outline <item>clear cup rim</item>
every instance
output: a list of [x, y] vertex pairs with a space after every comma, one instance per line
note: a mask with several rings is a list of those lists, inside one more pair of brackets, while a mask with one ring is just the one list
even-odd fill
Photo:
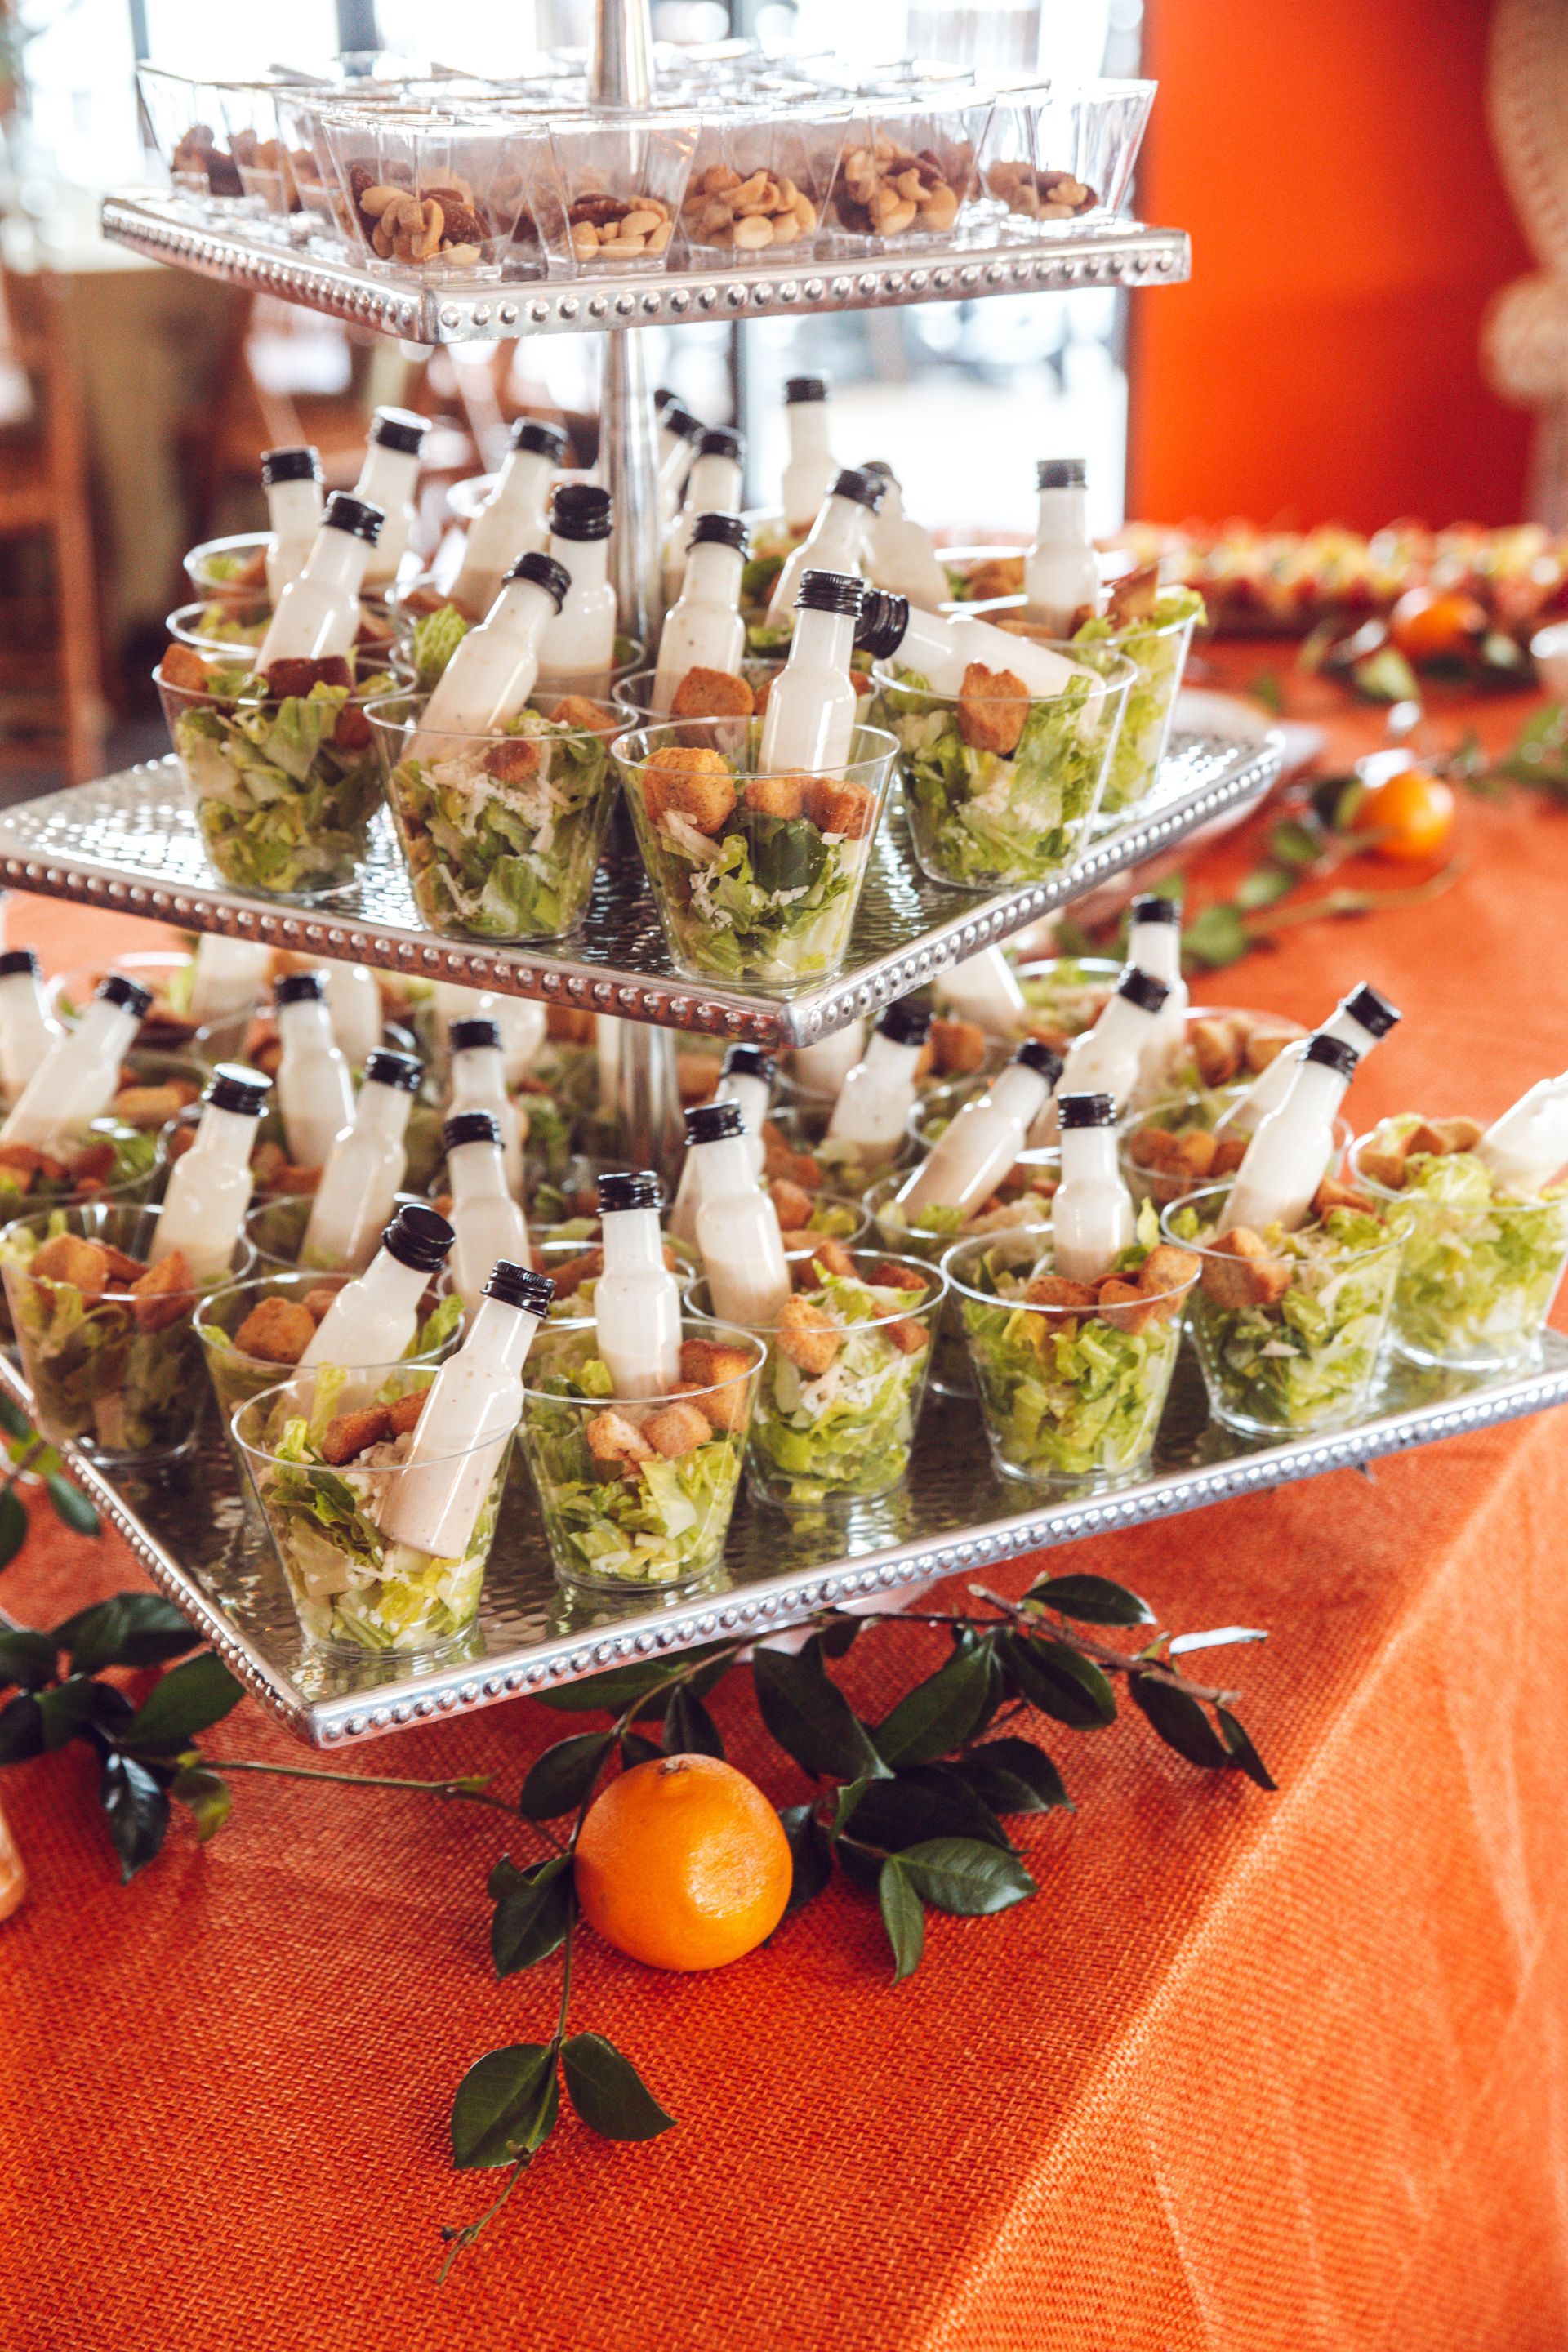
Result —
[[[1472, 1217], [1512, 1216], [1541, 1210], [1568, 1207], [1568, 1193], [1554, 1200], [1542, 1194], [1511, 1198], [1495, 1198], [1489, 1202], [1468, 1207], [1455, 1203], [1440, 1203], [1446, 1213]], [[1353, 1139], [1347, 1156], [1356, 1181], [1377, 1199], [1410, 1207], [1411, 1194], [1408, 1189], [1394, 1190], [1361, 1172], [1360, 1155], [1364, 1147], [1373, 1141], [1386, 1120]], [[1419, 1123], [1428, 1123], [1424, 1113], [1418, 1116]]]
[[[79, 1216], [94, 1210], [115, 1216], [151, 1220], [149, 1230], [154, 1230], [162, 1213], [163, 1203], [128, 1201], [117, 1195], [92, 1194], [82, 1198], [56, 1202], [32, 1213], [9, 1219], [0, 1230], [0, 1249], [23, 1229], [34, 1231], [40, 1242], [48, 1239], [47, 1227], [56, 1215]], [[255, 1246], [242, 1229], [233, 1248], [248, 1254], [242, 1271], [235, 1274], [231, 1264], [224, 1286], [230, 1286], [246, 1279], [257, 1261]], [[98, 1303], [135, 1306], [135, 1296], [130, 1285], [117, 1287], [112, 1283], [100, 1294]], [[7, 1252], [6, 1262], [13, 1276], [30, 1281], [50, 1281], [52, 1277], [35, 1274], [32, 1265], [12, 1264]], [[89, 1241], [107, 1238], [89, 1232], [78, 1232], [75, 1237]], [[182, 1315], [179, 1324], [169, 1328], [184, 1328], [189, 1319]], [[118, 1248], [120, 1244], [110, 1240], [108, 1246]], [[199, 1295], [204, 1298], [211, 1295], [210, 1291]]]
[[[957, 693], [942, 693], [934, 688], [909, 686], [892, 675], [889, 662], [874, 662], [869, 675], [877, 690], [910, 696], [931, 709], [956, 709], [963, 697]], [[1112, 651], [1113, 669], [1090, 672], [1110, 693], [1125, 695], [1138, 678], [1137, 666], [1124, 656]], [[994, 708], [1029, 709], [1055, 707], [1066, 700], [1067, 685], [1054, 693], [996, 698]], [[1075, 648], [1065, 641], [1036, 639], [1045, 649], [1073, 655], [1076, 667], [1089, 667], [1080, 658], [1083, 648]]]
[[[715, 719], [673, 720], [645, 728], [630, 728], [613, 740], [612, 751], [622, 770], [639, 776], [646, 769], [654, 751], [667, 748], [699, 749], [721, 747], [690, 742], [692, 730], [746, 727], [758, 723], [752, 719]], [[855, 742], [859, 746], [869, 737], [887, 749], [865, 752], [859, 758], [822, 770], [795, 768], [735, 768], [748, 782], [808, 775], [830, 781], [874, 782], [889, 772], [900, 748], [896, 739], [885, 730], [858, 720]], [[629, 753], [625, 747], [641, 738], [645, 748]], [[733, 752], [721, 752], [721, 757], [733, 758]]]
[[[934, 1315], [944, 1298], [949, 1284], [942, 1265], [886, 1250], [847, 1247], [847, 1253], [857, 1263], [857, 1273], [863, 1259], [868, 1266], [885, 1263], [905, 1266], [921, 1276], [922, 1287], [933, 1293], [912, 1305], [846, 1326], [846, 1332], [883, 1329], [895, 1323]], [[779, 1327], [776, 1323], [743, 1327], [755, 1335], [775, 1336]], [[720, 1319], [693, 1304], [691, 1310], [696, 1318], [722, 1328]], [[690, 1286], [693, 1294], [705, 1287], [707, 1277], [700, 1275]], [[791, 1295], [804, 1296], [804, 1290]]]
[[[240, 709], [261, 711], [279, 709], [285, 700], [301, 698], [272, 695], [252, 695], [240, 691], [222, 694], [212, 689], [181, 686], [163, 677], [162, 656], [151, 674], [160, 694], [195, 706], [216, 705], [227, 712]], [[345, 707], [359, 706], [369, 719], [375, 700], [392, 698], [386, 688], [377, 685], [373, 694], [368, 684], [352, 686]], [[384, 658], [377, 648], [356, 648], [367, 660], [374, 658], [377, 676], [393, 670], [413, 677], [409, 666], [389, 652]], [[258, 648], [247, 646], [247, 653], [254, 653]], [[260, 675], [252, 669], [251, 677]]]
[[[416, 713], [395, 719], [386, 706], [417, 701], [425, 708], [431, 698], [416, 689], [401, 689], [372, 696], [364, 704], [365, 716], [378, 734], [395, 741], [409, 725], [436, 741], [456, 745], [506, 743], [524, 739], [506, 728], [485, 731], [469, 729], [421, 730]], [[618, 738], [605, 730], [584, 729], [558, 731], [552, 736], [535, 740], [574, 743], [598, 742], [609, 752]]]
[[[1194, 1191], [1169, 1203], [1160, 1213], [1161, 1238], [1206, 1259], [1229, 1256], [1201, 1239], [1187, 1239], [1171, 1230], [1169, 1221], [1177, 1215], [1201, 1208], [1204, 1202], [1228, 1200], [1232, 1185], [1206, 1186]], [[1342, 1261], [1347, 1265], [1375, 1257], [1402, 1246], [1409, 1232], [1408, 1215], [1403, 1223], [1385, 1218], [1383, 1235], [1377, 1242], [1353, 1249], [1342, 1249]], [[1321, 1219], [1309, 1219], [1297, 1232], [1308, 1233], [1323, 1230]]]
[[[1111, 1319], [1105, 1310], [999, 1297], [995, 1293], [983, 1292], [962, 1278], [952, 1264], [963, 1251], [976, 1251], [1008, 1241], [1012, 1235], [1051, 1237], [1054, 1228], [1047, 1224], [1016, 1226], [995, 1234], [968, 1236], [954, 1243], [941, 1262], [953, 1293], [985, 1306], [1042, 1317], [1055, 1317], [1079, 1319]], [[1152, 1306], [1184, 1296], [1192, 1286], [1192, 1279], [1158, 1291], [1141, 1294], [1144, 1303]], [[1197, 1254], [1195, 1247], [1165, 1235], [1162, 1228], [1162, 1239]]]
[[[436, 1370], [433, 1360], [401, 1359], [391, 1364], [345, 1368], [326, 1365], [295, 1368], [290, 1376], [273, 1384], [235, 1408], [226, 1423], [233, 1443], [247, 1459], [305, 1473], [325, 1472], [338, 1477], [355, 1468], [355, 1464], [332, 1465], [324, 1462], [288, 1460], [243, 1434], [239, 1425], [248, 1413], [261, 1418], [263, 1407], [270, 1412], [275, 1402], [285, 1401], [300, 1384], [330, 1370], [347, 1370], [348, 1381], [358, 1384], [376, 1375], [375, 1387], [402, 1370]], [[469, 1445], [426, 1457], [421, 1466], [460, 1461], [487, 1452], [497, 1444], [493, 1434]], [[308, 1420], [309, 1410], [290, 1417]], [[433, 1380], [423, 1383], [426, 1392], [434, 1383]]]
[[[700, 1404], [703, 1397], [716, 1397], [748, 1383], [765, 1363], [766, 1349], [752, 1330], [718, 1319], [683, 1314], [681, 1320], [681, 1340], [700, 1339], [716, 1344], [733, 1344], [755, 1352], [746, 1372], [699, 1388], [681, 1388], [679, 1394], [664, 1397], [626, 1397], [619, 1394], [590, 1398], [565, 1395], [522, 1382], [524, 1401], [594, 1412], [622, 1410], [646, 1414], [677, 1403]], [[542, 1337], [547, 1338], [552, 1327], [546, 1322], [542, 1328]], [[556, 1325], [558, 1331], [574, 1327]]]
[[[191, 1320], [200, 1338], [203, 1325], [211, 1324], [225, 1302], [247, 1291], [261, 1291], [263, 1296], [277, 1295], [277, 1285], [320, 1286], [331, 1283], [341, 1288], [356, 1277], [346, 1271], [289, 1267], [264, 1268], [258, 1250], [256, 1270], [230, 1280], [205, 1296], [193, 1310]], [[438, 1365], [456, 1346], [460, 1334], [454, 1330], [435, 1349], [403, 1357], [398, 1363], [409, 1366]], [[240, 1363], [282, 1371], [291, 1370], [297, 1376], [299, 1369], [279, 1366], [274, 1360], [253, 1356], [237, 1347], [233, 1332], [226, 1332], [230, 1352]]]

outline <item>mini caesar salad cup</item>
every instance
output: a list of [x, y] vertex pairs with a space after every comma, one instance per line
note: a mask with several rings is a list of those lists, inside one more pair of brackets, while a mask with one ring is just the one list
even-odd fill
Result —
[[569, 702], [557, 720], [528, 709], [498, 732], [428, 732], [418, 726], [424, 699], [405, 694], [382, 700], [370, 712], [401, 848], [420, 914], [429, 927], [447, 935], [518, 942], [561, 940], [575, 927], [586, 907], [616, 793], [617, 775], [608, 750], [613, 728], [577, 723], [600, 706]]
[[[865, 1197], [877, 1236], [887, 1249], [939, 1268], [954, 1244], [967, 1239], [992, 1238], [1018, 1227], [1049, 1226], [1051, 1201], [1060, 1179], [1059, 1153], [1053, 1150], [1026, 1150], [995, 1193], [967, 1219], [945, 1206], [917, 1211], [912, 1217], [897, 1197], [910, 1172], [900, 1170], [881, 1180]], [[951, 1396], [973, 1396], [975, 1383], [954, 1293], [951, 1291], [939, 1316], [930, 1381], [936, 1392]]]
[[379, 1525], [412, 1441], [421, 1401], [436, 1374], [429, 1364], [405, 1362], [348, 1372], [331, 1366], [301, 1372], [242, 1404], [231, 1420], [231, 1433], [278, 1555], [302, 1629], [311, 1642], [346, 1654], [436, 1652], [463, 1633], [477, 1615], [509, 1465], [512, 1440], [505, 1440], [497, 1457], [494, 1439], [442, 1460], [443, 1468], [484, 1455], [489, 1471], [484, 1496], [461, 1558], [443, 1558], [390, 1538]]
[[[291, 1372], [348, 1275], [309, 1270], [282, 1271], [258, 1266], [255, 1272], [208, 1295], [193, 1310], [193, 1321], [226, 1433], [237, 1410]], [[403, 1362], [419, 1368], [435, 1370], [455, 1346], [462, 1323], [462, 1303], [454, 1292], [447, 1292], [423, 1318]]]
[[677, 1590], [702, 1582], [720, 1567], [740, 1483], [746, 1439], [765, 1348], [752, 1334], [695, 1318], [684, 1321], [679, 1391], [663, 1398], [618, 1398], [609, 1368], [596, 1353], [596, 1330], [580, 1324], [542, 1333], [529, 1360], [521, 1433], [553, 1561], [563, 1580], [600, 1590]]
[[1089, 667], [1075, 647], [1057, 646], [1076, 669], [1058, 694], [1044, 697], [944, 695], [932, 690], [922, 674], [890, 664], [876, 667], [874, 717], [897, 738], [905, 810], [918, 862], [932, 880], [975, 890], [1049, 878], [1071, 864], [1083, 845], [1100, 801], [1133, 671], [1131, 664], [1100, 656]]
[[1406, 1115], [1387, 1119], [1355, 1143], [1350, 1159], [1357, 1181], [1380, 1205], [1411, 1221], [1393, 1304], [1392, 1336], [1395, 1351], [1415, 1363], [1474, 1373], [1497, 1372], [1535, 1355], [1568, 1258], [1568, 1186], [1554, 1184], [1534, 1197], [1510, 1194], [1473, 1150], [1411, 1150], [1412, 1137], [1445, 1142], [1444, 1129], [1458, 1125]]
[[1056, 1275], [1049, 1228], [1025, 1228], [961, 1242], [942, 1259], [972, 1362], [993, 1462], [1000, 1475], [1064, 1492], [1085, 1492], [1117, 1486], [1147, 1475], [1180, 1344], [1183, 1306], [1198, 1269], [1194, 1254], [1160, 1243], [1154, 1211], [1146, 1206], [1140, 1217], [1137, 1242], [1119, 1256], [1108, 1276], [1091, 1286]]
[[1079, 657], [1097, 664], [1120, 658], [1131, 665], [1133, 674], [1099, 812], [1102, 819], [1120, 818], [1141, 803], [1157, 783], [1194, 628], [1204, 616], [1203, 598], [1191, 589], [1174, 587], [1158, 590], [1151, 614], [1119, 625], [1098, 617], [1082, 623], [1071, 644]]
[[631, 730], [617, 740], [615, 751], [671, 959], [689, 978], [752, 982], [782, 995], [832, 975], [845, 961], [892, 766], [895, 742], [877, 728], [858, 728], [847, 764], [826, 772], [763, 773], [758, 767], [762, 722], [748, 719], [689, 720]]

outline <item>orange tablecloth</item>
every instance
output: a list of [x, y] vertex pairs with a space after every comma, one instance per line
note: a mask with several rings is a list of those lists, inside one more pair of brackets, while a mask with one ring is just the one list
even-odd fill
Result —
[[[874, 1908], [839, 1885], [752, 1958], [708, 1979], [655, 1976], [584, 1940], [574, 2014], [633, 2053], [680, 2126], [647, 2148], [611, 2148], [564, 2128], [492, 2235], [437, 2295], [436, 2223], [470, 2219], [498, 2179], [447, 2171], [443, 2124], [453, 2083], [483, 2049], [549, 2031], [555, 1972], [490, 1981], [483, 1875], [508, 1839], [501, 1817], [407, 1796], [240, 1780], [232, 1825], [205, 1851], [179, 1831], [156, 1865], [122, 1891], [92, 1813], [92, 1762], [80, 1748], [7, 1772], [0, 1790], [35, 1875], [29, 1904], [0, 1935], [9, 2006], [0, 2195], [0, 2341], [12, 2352], [495, 2347], [574, 2352], [1560, 2352], [1568, 2339], [1568, 1891], [1555, 1727], [1568, 1668], [1568, 1424], [1553, 1416], [1076, 1548], [1071, 1562], [1128, 1580], [1177, 1624], [1262, 1623], [1274, 1638], [1239, 1658], [1248, 1721], [1283, 1785], [1276, 1798], [1192, 1771], [1134, 1724], [1056, 1747], [1079, 1809], [1022, 1828], [1043, 1895], [999, 1921], [934, 1921], [921, 1972], [895, 1992]], [[1462, 812], [1468, 876], [1437, 908], [1300, 931], [1207, 992], [1315, 1016], [1359, 976], [1386, 986], [1408, 1017], [1357, 1084], [1358, 1116], [1406, 1105], [1489, 1113], [1568, 1052], [1562, 868], [1568, 819], [1523, 798]], [[525, 1703], [359, 1750], [363, 1769], [423, 1777], [493, 1769], [510, 1790], [563, 1719]], [[47, 1621], [134, 1574], [122, 1552], [58, 1532], [46, 1515], [0, 1591], [23, 1619]], [[802, 1777], [758, 1735], [747, 1690], [725, 1685], [713, 1702], [733, 1757], [783, 1802], [805, 1794]], [[909, 1627], [860, 1643], [848, 1679], [872, 1712], [932, 1637]], [[219, 1753], [307, 1759], [247, 1704], [209, 1739]], [[34, 907], [41, 939], [72, 927]]]

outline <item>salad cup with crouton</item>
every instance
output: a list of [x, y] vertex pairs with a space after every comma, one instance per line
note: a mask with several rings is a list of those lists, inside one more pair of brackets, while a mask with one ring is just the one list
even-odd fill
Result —
[[[865, 1197], [876, 1235], [885, 1249], [938, 1267], [954, 1244], [962, 1240], [992, 1238], [1017, 1229], [1049, 1225], [1051, 1202], [1061, 1179], [1059, 1153], [1053, 1149], [1027, 1151], [992, 1194], [966, 1218], [960, 1211], [936, 1205], [909, 1213], [897, 1196], [909, 1177], [896, 1171], [875, 1184]], [[973, 1395], [974, 1384], [969, 1353], [962, 1330], [955, 1293], [952, 1293], [939, 1319], [931, 1382], [939, 1394]]]
[[1157, 565], [1141, 567], [1112, 586], [1108, 614], [1085, 619], [1074, 635], [1073, 647], [1085, 660], [1126, 659], [1134, 672], [1101, 802], [1101, 816], [1119, 819], [1142, 801], [1155, 785], [1169, 738], [1174, 709], [1194, 629], [1206, 617], [1203, 597], [1189, 587], [1159, 585]]
[[692, 978], [751, 982], [783, 994], [832, 975], [845, 961], [892, 766], [894, 741], [875, 728], [858, 729], [847, 765], [826, 773], [759, 773], [760, 722], [737, 718], [691, 720], [632, 730], [618, 740], [616, 754], [671, 958], [680, 971]]
[[[240, 1282], [230, 1282], [198, 1303], [194, 1318], [210, 1379], [226, 1432], [237, 1411], [297, 1367], [340, 1289], [352, 1278], [348, 1274], [303, 1269], [288, 1271], [259, 1270]], [[430, 1299], [404, 1361], [435, 1370], [456, 1343], [463, 1318], [462, 1302], [454, 1291]]]

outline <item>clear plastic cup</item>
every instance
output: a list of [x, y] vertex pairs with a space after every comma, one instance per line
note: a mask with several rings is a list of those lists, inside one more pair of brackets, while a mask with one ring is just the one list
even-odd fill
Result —
[[858, 1202], [885, 1175], [908, 1164], [917, 1154], [908, 1132], [889, 1148], [874, 1150], [830, 1139], [826, 1134], [833, 1105], [803, 1097], [773, 1107], [768, 1122], [793, 1154], [814, 1161], [819, 1185], [829, 1193]]
[[[879, 1241], [893, 1254], [907, 1254], [932, 1266], [941, 1266], [952, 1247], [960, 1241], [1049, 1223], [1049, 1203], [1060, 1180], [1059, 1152], [1048, 1149], [1026, 1151], [1015, 1165], [995, 1204], [986, 1203], [968, 1223], [959, 1223], [944, 1211], [923, 1213], [930, 1222], [910, 1224], [896, 1196], [908, 1179], [909, 1170], [897, 1171], [879, 1181], [866, 1198]], [[953, 1297], [950, 1297], [940, 1318], [930, 1381], [937, 1392], [955, 1397], [974, 1394], [974, 1380]]]
[[1049, 226], [1109, 220], [1122, 210], [1157, 86], [1152, 81], [1097, 79], [1080, 83], [1000, 82], [981, 157], [982, 185], [1003, 227], [1032, 237]]
[[[290, 1332], [286, 1319], [275, 1313], [273, 1331], [258, 1335], [274, 1351], [265, 1355], [241, 1344], [238, 1335], [255, 1310], [272, 1299], [319, 1324], [331, 1298], [351, 1278], [348, 1274], [299, 1269], [258, 1271], [210, 1294], [193, 1310], [193, 1319], [226, 1433], [236, 1412], [294, 1370], [300, 1359], [284, 1352], [301, 1336], [310, 1343], [299, 1315], [292, 1317], [296, 1328]], [[437, 1367], [457, 1346], [460, 1323], [416, 1345], [403, 1363]]]
[[[1152, 1106], [1124, 1122], [1118, 1143], [1121, 1175], [1135, 1201], [1152, 1200], [1159, 1209], [1234, 1176], [1251, 1138], [1243, 1132], [1215, 1131], [1226, 1108], [1246, 1091], [1233, 1087], [1215, 1096], [1173, 1097]], [[1349, 1123], [1341, 1117], [1333, 1122], [1333, 1150], [1325, 1175], [1338, 1177], [1353, 1138]]]

